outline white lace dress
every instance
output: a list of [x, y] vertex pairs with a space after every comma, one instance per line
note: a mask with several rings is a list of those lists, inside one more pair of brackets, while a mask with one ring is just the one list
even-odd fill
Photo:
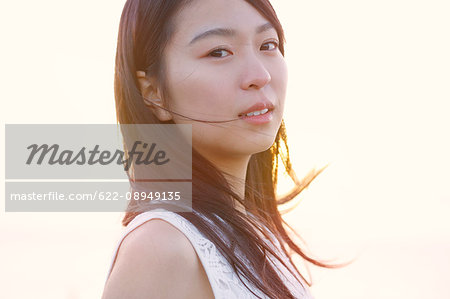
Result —
[[[210, 283], [215, 299], [232, 299], [236, 298], [243, 299], [253, 299], [257, 297], [251, 293], [241, 281], [228, 262], [212, 242], [205, 238], [201, 232], [192, 224], [184, 218], [176, 213], [161, 209], [154, 210], [142, 213], [137, 216], [128, 224], [117, 245], [113, 255], [111, 265], [107, 277], [108, 278], [112, 270], [121, 243], [128, 234], [139, 226], [148, 221], [155, 218], [164, 220], [170, 223], [181, 231], [189, 240], [193, 246], [204, 268]], [[275, 264], [280, 276], [295, 297], [303, 299], [314, 299], [308, 290], [301, 285], [294, 277], [277, 259], [268, 257]], [[250, 283], [244, 278], [242, 278], [251, 289], [256, 294], [261, 298], [270, 299]], [[278, 252], [281, 252], [280, 243], [274, 237]], [[281, 253], [285, 263], [290, 266], [288, 257]], [[307, 284], [300, 278], [304, 286]]]

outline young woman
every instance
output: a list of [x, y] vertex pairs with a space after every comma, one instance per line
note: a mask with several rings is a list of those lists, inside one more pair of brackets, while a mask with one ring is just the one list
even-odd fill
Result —
[[[122, 223], [128, 227], [117, 247], [102, 298], [311, 298], [307, 283], [291, 260], [291, 253], [297, 253], [306, 260], [319, 266], [330, 267], [305, 255], [288, 234], [277, 207], [298, 195], [320, 171], [312, 173], [301, 182], [297, 181], [290, 165], [283, 118], [287, 80], [287, 70], [284, 58], [284, 34], [269, 0], [127, 0], [120, 22], [115, 73], [115, 89], [117, 116], [119, 124], [192, 124], [192, 212], [172, 212], [161, 210], [146, 210], [130, 206]], [[286, 198], [276, 198], [277, 172], [280, 159], [297, 185]]]

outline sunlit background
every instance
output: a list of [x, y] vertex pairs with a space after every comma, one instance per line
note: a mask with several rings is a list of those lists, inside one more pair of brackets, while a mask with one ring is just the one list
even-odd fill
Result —
[[[309, 1], [273, 0], [274, 5], [285, 28], [287, 38], [286, 57], [289, 68], [289, 87], [285, 115], [292, 159], [298, 176], [303, 177], [313, 168], [328, 167], [298, 199], [301, 203], [284, 218], [301, 234], [317, 258], [340, 261], [357, 258], [353, 264], [342, 269], [327, 270], [308, 266], [313, 283], [312, 292], [316, 299], [427, 298], [450, 298], [450, 131], [450, 5], [448, 1], [427, 0], [415, 1], [386, 0], [372, 1]], [[71, 1], [1, 1], [0, 6], [1, 123], [114, 123], [113, 82], [114, 59], [118, 24], [124, 1]], [[112, 254], [121, 232], [121, 213], [5, 213], [2, 207], [0, 215], [0, 298], [100, 298]], [[4, 208], [4, 184], [1, 184], [2, 204]], [[308, 275], [307, 269], [299, 263], [304, 274]]]

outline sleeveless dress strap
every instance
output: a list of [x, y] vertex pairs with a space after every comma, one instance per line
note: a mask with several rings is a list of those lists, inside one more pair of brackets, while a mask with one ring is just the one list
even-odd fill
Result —
[[[241, 279], [246, 283], [244, 284], [240, 279], [232, 267], [221, 253], [217, 250], [216, 246], [201, 233], [194, 225], [184, 218], [176, 213], [162, 209], [155, 209], [155, 210], [144, 212], [135, 217], [126, 227], [115, 249], [107, 276], [106, 280], [108, 279], [112, 271], [121, 244], [127, 235], [140, 226], [153, 219], [161, 219], [171, 224], [181, 231], [190, 241], [198, 256], [208, 277], [215, 299], [252, 299], [257, 298], [254, 293], [261, 298], [269, 298], [244, 278]], [[305, 294], [302, 286], [295, 285], [295, 281], [292, 280], [293, 277], [282, 277], [283, 280], [291, 290], [293, 290], [297, 298], [312, 298], [309, 292]], [[281, 266], [278, 262], [273, 261], [277, 266]], [[245, 286], [245, 284], [251, 288], [252, 292]], [[283, 270], [285, 275], [291, 273], [287, 273]]]
[[[247, 298], [251, 299], [255, 298], [242, 283], [232, 268], [223, 256], [219, 252], [214, 244], [203, 236], [197, 228], [184, 218], [176, 213], [161, 209], [155, 209], [155, 210], [144, 212], [135, 217], [127, 226], [114, 251], [110, 267], [108, 273], [107, 280], [111, 273], [121, 244], [127, 235], [144, 223], [153, 219], [161, 219], [171, 224], [181, 231], [189, 240], [193, 246], [203, 266], [209, 280], [215, 299]], [[252, 290], [262, 298], [266, 298], [257, 291]]]

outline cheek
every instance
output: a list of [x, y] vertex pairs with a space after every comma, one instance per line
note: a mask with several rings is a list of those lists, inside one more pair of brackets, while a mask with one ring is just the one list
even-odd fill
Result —
[[211, 110], [215, 112], [214, 114], [222, 114], [226, 115], [227, 111], [231, 110], [232, 106], [230, 103], [232, 95], [230, 88], [226, 86], [227, 82], [226, 77], [223, 73], [217, 72], [210, 71], [212, 70], [196, 68], [192, 66], [188, 67], [179, 66], [176, 73], [174, 71], [168, 79], [171, 102], [171, 106], [180, 110], [193, 112], [196, 114], [211, 114]]

